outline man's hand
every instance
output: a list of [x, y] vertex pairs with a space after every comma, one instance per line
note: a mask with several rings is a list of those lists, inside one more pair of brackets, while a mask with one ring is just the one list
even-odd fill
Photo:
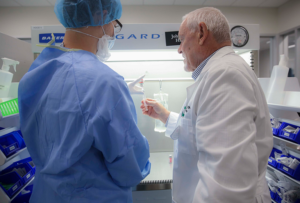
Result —
[[158, 119], [164, 123], [166, 123], [166, 122], [168, 118], [170, 113], [163, 105], [156, 101], [157, 100], [147, 98], [146, 100], [146, 104], [148, 108], [148, 112], [144, 104], [144, 100], [141, 101], [142, 105], [139, 107], [141, 108], [144, 115], [149, 115], [147, 116], [151, 117], [155, 119]]

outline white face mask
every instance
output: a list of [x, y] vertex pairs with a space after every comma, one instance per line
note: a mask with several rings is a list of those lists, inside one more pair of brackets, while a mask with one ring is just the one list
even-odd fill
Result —
[[[80, 33], [93, 37], [99, 39], [98, 42], [97, 46], [97, 50], [96, 55], [99, 60], [103, 62], [107, 61], [111, 55], [109, 52], [109, 51], [113, 46], [116, 39], [115, 38], [115, 30], [114, 28], [114, 33], [113, 37], [106, 35], [104, 30], [103, 27], [102, 28], [104, 35], [100, 38], [98, 38], [94, 36], [90, 35], [86, 33], [75, 30], [69, 29], [69, 30]], [[113, 23], [112, 24], [113, 26]]]
[[106, 35], [104, 30], [103, 27], [102, 27], [104, 34], [101, 39], [100, 37], [98, 42], [97, 49], [98, 47], [96, 55], [100, 61], [104, 62], [108, 60], [111, 55], [109, 51], [113, 46], [116, 39], [115, 38], [115, 31], [113, 37]]

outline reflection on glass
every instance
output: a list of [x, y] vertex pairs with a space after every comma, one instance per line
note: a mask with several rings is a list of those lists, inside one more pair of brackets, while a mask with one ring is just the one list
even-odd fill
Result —
[[289, 68], [290, 68], [289, 70], [288, 77], [295, 77], [296, 73], [295, 64], [295, 60], [296, 56], [295, 58], [296, 53], [295, 50], [296, 52], [295, 45], [295, 33], [293, 33], [286, 36], [287, 38], [288, 36], [288, 51], [287, 55], [288, 53], [289, 63]]
[[261, 37], [260, 40], [259, 60], [259, 72], [258, 77], [261, 78], [269, 78], [271, 74], [272, 67], [271, 60], [271, 51], [270, 46], [272, 39], [272, 37]]

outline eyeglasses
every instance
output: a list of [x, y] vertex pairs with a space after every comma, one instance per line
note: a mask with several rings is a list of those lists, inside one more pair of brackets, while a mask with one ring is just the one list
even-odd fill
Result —
[[118, 20], [114, 20], [118, 23], [113, 27], [115, 28], [115, 32], [118, 33], [120, 32], [123, 26]]

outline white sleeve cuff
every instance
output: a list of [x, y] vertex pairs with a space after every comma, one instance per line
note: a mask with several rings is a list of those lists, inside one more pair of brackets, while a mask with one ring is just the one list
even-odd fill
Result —
[[168, 122], [166, 128], [165, 136], [168, 137], [170, 137], [171, 133], [172, 134], [176, 127], [179, 115], [180, 114], [174, 113], [176, 112], [171, 112], [167, 120]]

